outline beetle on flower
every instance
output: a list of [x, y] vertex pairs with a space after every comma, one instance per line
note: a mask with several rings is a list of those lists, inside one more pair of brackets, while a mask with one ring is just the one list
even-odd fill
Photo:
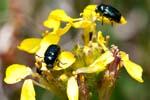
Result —
[[[31, 69], [29, 66], [18, 64], [13, 64], [9, 66], [6, 71], [6, 75], [4, 81], [9, 84], [13, 84], [24, 80], [22, 88], [21, 96], [21, 100], [35, 100], [35, 92], [33, 84], [34, 83], [37, 85], [49, 90], [64, 99], [68, 98], [70, 100], [85, 100], [89, 99], [92, 92], [87, 89], [95, 87], [99, 83], [100, 77], [97, 76], [103, 72], [104, 72], [100, 87], [97, 87], [97, 91], [99, 92], [99, 99], [105, 97], [110, 98], [111, 90], [116, 80], [119, 75], [120, 70], [124, 67], [131, 77], [137, 81], [143, 84], [142, 74], [143, 70], [141, 66], [135, 63], [130, 60], [128, 54], [123, 51], [119, 51], [118, 47], [114, 45], [108, 46], [109, 40], [109, 36], [104, 37], [101, 31], [97, 31], [96, 26], [96, 21], [101, 21], [102, 23], [115, 24], [125, 24], [126, 22], [125, 18], [120, 14], [115, 14], [119, 12], [114, 8], [108, 5], [88, 5], [83, 11], [80, 18], [72, 18], [66, 14], [63, 10], [59, 9], [53, 10], [49, 15], [48, 19], [43, 22], [44, 26], [48, 28], [52, 29], [52, 31], [46, 31], [42, 34], [42, 38], [28, 38], [23, 40], [18, 47], [18, 49], [22, 50], [31, 54], [35, 54], [35, 62], [36, 71]], [[81, 28], [83, 31], [82, 38], [84, 44], [78, 44], [73, 47], [72, 51], [68, 51], [62, 50], [59, 44], [62, 35], [67, 33], [72, 26], [76, 29]], [[110, 12], [114, 14], [115, 18], [112, 16], [105, 13]], [[66, 23], [65, 27], [61, 27], [62, 22]]]

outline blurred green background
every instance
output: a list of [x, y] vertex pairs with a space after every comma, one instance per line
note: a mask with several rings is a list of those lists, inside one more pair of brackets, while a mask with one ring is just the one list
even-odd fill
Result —
[[[111, 100], [150, 100], [150, 18], [150, 0], [0, 0], [0, 100], [19, 100], [20, 96], [21, 87], [22, 83], [20, 83], [13, 85], [4, 84], [3, 80], [5, 73], [6, 67], [11, 64], [16, 63], [24, 64], [30, 66], [34, 66], [34, 56], [18, 50], [16, 47], [24, 38], [31, 37], [40, 37], [42, 33], [45, 29], [42, 24], [45, 19], [47, 19], [49, 12], [54, 9], [62, 9], [66, 11], [69, 16], [74, 17], [79, 17], [79, 13], [84, 9], [84, 7], [90, 4], [98, 4], [103, 3], [111, 5], [118, 9], [127, 20], [129, 22], [125, 25], [115, 25], [111, 26], [106, 24], [102, 25], [99, 22], [97, 28], [101, 30], [104, 35], [110, 35], [111, 37], [110, 41], [112, 45], [113, 44], [118, 45], [120, 50], [127, 52], [130, 56], [131, 60], [141, 65], [144, 70], [143, 74], [143, 78], [145, 82], [141, 84], [132, 79], [123, 68], [121, 72], [118, 79], [112, 95]], [[61, 41], [62, 48], [66, 50], [70, 50], [72, 45], [81, 38], [81, 30], [76, 30], [72, 29], [67, 33], [71, 33], [65, 35]], [[39, 87], [35, 86], [36, 90], [37, 96], [36, 95], [37, 100], [61, 100], [53, 95], [49, 92]]]

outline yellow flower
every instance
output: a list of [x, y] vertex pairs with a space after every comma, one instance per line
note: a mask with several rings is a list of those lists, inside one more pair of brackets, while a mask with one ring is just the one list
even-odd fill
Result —
[[91, 6], [87, 6], [84, 10], [83, 13], [79, 14], [83, 17], [81, 18], [79, 18], [78, 21], [73, 22], [72, 25], [73, 27], [78, 28], [82, 28], [83, 30], [83, 40], [86, 46], [87, 44], [88, 46], [89, 41], [91, 41], [93, 36], [96, 34], [96, 23], [95, 22], [96, 18], [96, 14], [97, 13], [93, 12], [93, 8], [96, 8], [95, 5], [89, 5]]
[[[88, 5], [81, 14], [81, 18], [72, 18], [67, 15], [63, 10], [57, 9], [53, 11], [49, 14], [48, 19], [43, 23], [45, 27], [52, 29], [52, 31], [48, 31], [44, 32], [43, 38], [32, 38], [24, 39], [17, 48], [19, 49], [32, 54], [35, 54], [35, 58], [36, 60], [35, 65], [39, 72], [34, 72], [28, 67], [24, 65], [15, 64], [8, 66], [4, 80], [7, 84], [13, 84], [18, 82], [24, 80], [21, 93], [21, 100], [35, 100], [35, 92], [33, 82], [40, 86], [52, 91], [56, 92], [59, 90], [63, 91], [66, 90], [67, 95], [69, 100], [79, 100], [79, 88], [76, 76], [81, 73], [98, 73], [108, 69], [108, 72], [115, 72], [112, 74], [118, 73], [120, 69], [123, 65], [131, 77], [140, 82], [144, 82], [142, 78], [142, 74], [143, 70], [140, 65], [135, 64], [134, 62], [130, 61], [128, 55], [124, 52], [118, 50], [118, 48], [113, 48], [113, 46], [110, 50], [107, 46], [108, 41], [107, 38], [103, 37], [102, 32], [98, 30], [98, 35], [96, 29], [96, 21], [100, 21], [111, 24], [114, 23], [125, 24], [126, 22], [125, 18], [122, 15], [120, 22], [116, 22], [105, 16], [103, 16], [99, 13], [95, 12], [97, 5]], [[64, 51], [59, 49], [57, 57], [52, 64], [52, 69], [47, 68], [47, 63], [45, 59], [46, 52], [50, 46], [54, 45], [58, 45], [59, 42], [62, 35], [64, 35], [72, 26], [75, 28], [83, 28], [83, 33], [82, 37], [84, 42], [84, 46], [77, 45], [74, 49], [74, 54], [68, 51]], [[64, 27], [61, 27], [62, 22], [66, 24]], [[38, 81], [33, 79], [38, 78]], [[65, 88], [61, 86], [68, 86], [64, 89]], [[87, 79], [88, 81], [88, 76], [85, 76]], [[52, 51], [52, 55], [55, 55]], [[58, 71], [62, 69], [64, 71]], [[70, 69], [66, 68], [70, 67]], [[53, 56], [49, 57], [52, 58]], [[84, 91], [87, 92], [89, 91]]]
[[122, 63], [129, 74], [132, 78], [139, 82], [143, 83], [144, 82], [142, 78], [142, 74], [143, 70], [141, 66], [129, 60], [129, 58], [128, 54], [124, 53], [126, 52], [120, 51], [120, 54]]
[[[125, 24], [126, 22], [125, 18], [122, 16], [121, 17], [120, 22], [116, 22], [112, 20], [109, 20], [111, 19], [104, 16], [102, 16], [98, 13], [96, 13], [96, 10], [95, 12], [97, 5], [88, 5], [83, 11], [80, 15], [83, 17], [81, 18], [75, 19], [75, 20], [72, 24], [73, 27], [78, 28], [82, 28], [83, 30], [83, 40], [86, 46], [87, 44], [88, 46], [89, 41], [91, 41], [96, 34], [96, 22], [95, 22], [96, 20], [111, 24], [114, 23]], [[105, 51], [107, 49], [103, 44], [102, 46]]]
[[[73, 27], [78, 28], [83, 28], [83, 40], [86, 46], [90, 40], [91, 37], [90, 36], [92, 33], [93, 37], [96, 33], [96, 24], [95, 22], [96, 20], [105, 22], [106, 23], [112, 24], [112, 21], [110, 21], [110, 19], [104, 16], [100, 16], [100, 14], [96, 13], [95, 10], [97, 6], [98, 5], [88, 5], [83, 11], [83, 13], [79, 14], [83, 17], [81, 18], [79, 18], [78, 21], [73, 22]], [[121, 15], [121, 19], [119, 23], [121, 24], [125, 24], [126, 22], [125, 18], [122, 16]], [[113, 23], [117, 23], [118, 22], [114, 22], [113, 20]], [[106, 49], [105, 47], [104, 50]]]

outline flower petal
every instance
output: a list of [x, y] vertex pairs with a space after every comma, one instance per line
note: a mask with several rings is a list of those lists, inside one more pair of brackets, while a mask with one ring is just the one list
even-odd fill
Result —
[[95, 10], [97, 5], [90, 5], [86, 6], [82, 14], [81, 12], [81, 15], [83, 15], [83, 18], [93, 21], [97, 20], [96, 19], [96, 14]]
[[53, 19], [49, 19], [45, 21], [44, 21], [43, 25], [48, 28], [52, 28], [55, 33], [59, 28], [60, 26], [60, 21]]
[[58, 44], [58, 43], [60, 39], [60, 37], [58, 35], [54, 34], [49, 34], [47, 35], [43, 38], [41, 42], [41, 46], [46, 45], [54, 44]]
[[83, 67], [76, 70], [76, 72], [77, 74], [82, 73], [91, 73], [100, 72], [104, 70], [105, 70], [106, 66], [107, 65], [113, 61], [114, 59], [113, 54], [109, 51], [106, 52], [96, 59], [92, 64], [87, 67]]
[[131, 77], [139, 82], [143, 83], [144, 81], [142, 78], [142, 74], [143, 70], [141, 66], [129, 60], [128, 54], [126, 54], [126, 53], [121, 51], [120, 53], [121, 59], [125, 68], [126, 69], [128, 73]]
[[126, 24], [127, 23], [126, 19], [122, 16], [121, 15], [120, 24]]
[[57, 32], [58, 35], [61, 36], [67, 32], [71, 27], [72, 25], [70, 23], [66, 24], [67, 25], [63, 28], [59, 28]]
[[105, 41], [101, 31], [98, 32], [98, 36], [97, 40], [98, 42], [102, 47], [104, 51], [107, 51], [108, 49], [105, 45]]
[[100, 72], [106, 69], [104, 68], [106, 67], [103, 62], [98, 62], [96, 63], [91, 65], [87, 67], [83, 67], [76, 70], [76, 74], [83, 73], [93, 73]]
[[42, 40], [40, 44], [41, 47], [40, 48], [36, 53], [36, 55], [41, 56], [39, 57], [44, 57], [45, 52], [50, 45], [53, 44], [58, 44], [58, 43], [60, 39], [60, 37], [58, 35], [54, 34], [49, 34], [45, 36]]
[[90, 26], [92, 22], [87, 20], [80, 20], [82, 21], [75, 22], [71, 25], [73, 25], [73, 27], [78, 28], [85, 28]]
[[32, 70], [28, 67], [24, 65], [16, 64], [12, 64], [14, 65], [10, 65], [6, 70], [6, 77], [4, 79], [5, 82], [9, 84], [13, 84], [18, 82], [25, 78], [27, 76], [31, 74]]
[[18, 47], [18, 49], [25, 51], [29, 53], [34, 53], [40, 48], [40, 44], [41, 40], [40, 38], [27, 38], [29, 39], [24, 39]]
[[73, 76], [69, 78], [67, 85], [67, 95], [69, 99], [70, 100], [78, 100], [79, 90], [78, 86], [77, 81], [75, 78], [75, 76], [74, 78]]
[[27, 79], [29, 80], [25, 80], [25, 82], [23, 84], [21, 94], [21, 99], [19, 100], [36, 100], [35, 97], [35, 92], [33, 84], [31, 79]]
[[95, 60], [95, 63], [102, 61], [103, 61], [105, 65], [107, 65], [111, 63], [114, 59], [112, 52], [108, 51], [107, 51]]
[[89, 5], [85, 7], [84, 11], [94, 11], [95, 13], [95, 10], [97, 6], [98, 5]]
[[64, 10], [58, 9], [57, 10], [53, 10], [50, 14], [48, 19], [52, 19], [50, 18], [55, 19], [61, 21], [67, 22], [72, 21], [72, 18], [67, 15]]
[[72, 53], [67, 51], [63, 51], [63, 53], [62, 51], [58, 58], [59, 62], [59, 66], [54, 66], [54, 68], [52, 69], [57, 70], [65, 69], [72, 65], [75, 61], [76, 59]]

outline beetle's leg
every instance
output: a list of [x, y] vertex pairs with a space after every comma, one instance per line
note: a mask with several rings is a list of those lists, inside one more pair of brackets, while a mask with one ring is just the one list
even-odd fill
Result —
[[110, 18], [111, 25], [113, 26], [113, 20]]
[[113, 26], [113, 21], [111, 21], [111, 25]]
[[63, 65], [68, 64], [66, 63], [65, 63], [59, 62]]

